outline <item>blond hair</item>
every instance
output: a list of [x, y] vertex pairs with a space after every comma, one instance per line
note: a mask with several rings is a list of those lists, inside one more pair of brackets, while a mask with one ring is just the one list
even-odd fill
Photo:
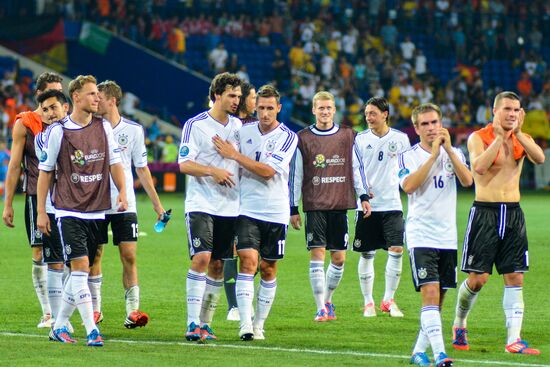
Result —
[[99, 92], [103, 92], [107, 98], [112, 98], [114, 97], [116, 101], [116, 106], [119, 106], [120, 103], [122, 98], [122, 91], [120, 86], [114, 81], [108, 80], [106, 80], [97, 85], [98, 89]]
[[95, 77], [91, 75], [79, 75], [69, 83], [69, 96], [72, 100], [74, 92], [78, 91], [83, 88], [84, 84], [90, 83], [97, 84], [97, 81]]
[[316, 106], [317, 101], [322, 100], [330, 100], [334, 102], [335, 101], [334, 97], [330, 92], [324, 91], [320, 91], [315, 94], [312, 100], [314, 109]]

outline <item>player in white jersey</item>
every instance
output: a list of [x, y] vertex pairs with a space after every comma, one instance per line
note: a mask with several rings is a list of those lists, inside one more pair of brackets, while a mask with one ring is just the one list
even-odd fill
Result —
[[[364, 113], [369, 129], [357, 135], [355, 145], [356, 156], [361, 160], [371, 188], [369, 194], [372, 213], [369, 217], [364, 217], [362, 211], [357, 211], [356, 220], [355, 239], [353, 243], [353, 250], [361, 253], [358, 265], [359, 282], [364, 299], [364, 305], [363, 316], [368, 317], [376, 316], [375, 304], [372, 296], [375, 276], [374, 265], [374, 260], [377, 248], [387, 250], [388, 256], [385, 272], [385, 292], [379, 309], [393, 317], [404, 317], [394, 300], [394, 296], [400, 281], [402, 269], [403, 241], [403, 221], [402, 206], [399, 189], [398, 170], [398, 154], [410, 148], [410, 143], [407, 135], [388, 126], [389, 114], [389, 105], [386, 99], [379, 97], [373, 97], [366, 102]], [[358, 164], [355, 169], [356, 184], [360, 174]], [[359, 201], [357, 207], [361, 209]]]
[[[236, 290], [240, 319], [239, 337], [243, 340], [264, 339], [264, 323], [268, 316], [276, 293], [277, 260], [282, 259], [284, 254], [287, 226], [290, 217], [289, 204], [289, 166], [297, 145], [297, 135], [277, 120], [277, 114], [281, 111], [280, 96], [277, 90], [271, 85], [265, 85], [258, 91], [256, 108], [259, 121], [246, 124], [239, 133], [240, 153], [227, 141], [218, 135], [213, 139], [219, 153], [242, 166], [240, 198], [240, 211], [236, 226], [237, 240], [237, 249], [240, 261], [240, 270], [237, 277]], [[258, 267], [258, 254], [261, 258], [260, 267], [261, 278], [254, 319], [252, 321], [252, 307], [254, 295], [254, 275]]]
[[185, 206], [189, 251], [191, 259], [191, 265], [187, 275], [187, 324], [186, 339], [190, 341], [205, 340], [215, 340], [216, 337], [210, 327], [223, 285], [223, 260], [233, 258], [234, 227], [239, 211], [239, 166], [237, 162], [225, 158], [218, 153], [212, 139], [217, 135], [237, 147], [239, 132], [242, 126], [241, 120], [232, 116], [236, 113], [241, 95], [241, 81], [235, 74], [223, 73], [218, 75], [212, 80], [209, 93], [210, 99], [213, 103], [212, 108], [186, 121], [183, 127], [178, 161], [180, 165], [180, 171], [188, 176], [186, 191]]
[[420, 142], [399, 156], [399, 173], [400, 185], [409, 196], [405, 235], [411, 263], [411, 268], [415, 289], [421, 293], [422, 303], [420, 318], [420, 328], [411, 359], [411, 364], [422, 366], [431, 366], [430, 360], [426, 353], [427, 348], [431, 345], [436, 367], [450, 367], [453, 361], [446, 355], [442, 332], [441, 309], [447, 288], [456, 288], [457, 241], [456, 218], [456, 177], [464, 188], [472, 185], [473, 179], [462, 153], [459, 149], [451, 146], [451, 140], [448, 130], [442, 127], [441, 121], [442, 115], [438, 106], [427, 102], [413, 109], [412, 119], [415, 130], [420, 138]]
[[126, 184], [126, 193], [128, 201], [128, 209], [123, 212], [119, 212], [116, 206], [117, 189], [111, 179], [111, 209], [107, 211], [105, 219], [98, 222], [99, 229], [98, 240], [98, 249], [94, 263], [90, 270], [90, 275], [88, 280], [94, 308], [94, 319], [96, 323], [102, 322], [101, 299], [102, 274], [101, 263], [104, 244], [108, 243], [108, 226], [111, 225], [113, 236], [113, 244], [118, 247], [123, 269], [122, 280], [125, 291], [126, 315], [124, 326], [127, 328], [144, 327], [150, 318], [147, 314], [139, 310], [140, 298], [136, 258], [137, 254], [138, 224], [132, 169], [133, 164], [140, 181], [148, 195], [159, 218], [163, 215], [164, 210], [154, 186], [150, 171], [147, 166], [147, 153], [144, 141], [144, 132], [142, 126], [121, 116], [118, 109], [122, 96], [121, 88], [113, 81], [106, 80], [98, 85], [100, 102], [98, 108], [98, 115], [111, 123], [115, 140], [120, 149]]

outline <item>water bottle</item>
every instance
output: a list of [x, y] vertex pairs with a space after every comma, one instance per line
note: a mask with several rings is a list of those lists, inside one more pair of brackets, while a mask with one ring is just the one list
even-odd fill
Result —
[[155, 231], [159, 233], [163, 231], [168, 221], [170, 220], [171, 216], [171, 209], [169, 209], [169, 210], [163, 213], [160, 219], [160, 220], [157, 221], [154, 226]]

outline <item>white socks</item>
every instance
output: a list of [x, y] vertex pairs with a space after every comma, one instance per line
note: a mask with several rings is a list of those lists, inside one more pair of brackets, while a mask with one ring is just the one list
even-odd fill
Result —
[[210, 325], [212, 322], [213, 316], [220, 298], [221, 292], [223, 285], [223, 278], [219, 279], [213, 279], [206, 275], [206, 284], [201, 307], [200, 316], [200, 320], [201, 324], [206, 324]]
[[63, 290], [63, 299], [60, 310], [59, 310], [57, 316], [56, 314], [54, 329], [58, 329], [66, 325], [73, 313], [76, 308], [75, 298], [74, 298], [71, 287], [72, 285], [71, 279], [72, 279], [71, 275], [69, 274], [65, 281], [65, 284]]
[[94, 321], [92, 299], [88, 285], [88, 273], [79, 271], [73, 271], [71, 274], [70, 282], [76, 305], [80, 314], [88, 335], [97, 328]]
[[388, 257], [386, 266], [385, 277], [385, 292], [383, 300], [387, 302], [394, 298], [395, 293], [398, 287], [401, 275], [402, 269], [402, 252], [388, 251]]
[[51, 309], [48, 298], [47, 285], [47, 265], [41, 261], [37, 261], [33, 259], [32, 272], [32, 279], [36, 294], [40, 303], [43, 315], [51, 314]]
[[101, 312], [101, 302], [102, 298], [101, 294], [102, 280], [102, 274], [94, 276], [88, 276], [88, 285], [91, 295], [92, 299], [93, 311]]
[[254, 275], [247, 274], [243, 273], [238, 273], [236, 284], [236, 294], [241, 326], [243, 325], [252, 324], [252, 307], [254, 295]]
[[62, 304], [63, 288], [62, 277], [63, 279], [63, 270], [53, 269], [48, 269], [47, 274], [47, 284], [48, 298], [51, 310], [51, 316], [55, 319], [60, 311], [61, 305]]
[[313, 292], [313, 294], [317, 309], [317, 311], [323, 310], [325, 307], [324, 300], [325, 282], [324, 261], [315, 261], [311, 260], [310, 263], [309, 274], [311, 287]]
[[263, 329], [264, 323], [268, 316], [274, 300], [277, 286], [276, 279], [272, 279], [274, 280], [268, 281], [260, 280], [260, 285], [257, 298], [256, 310], [253, 327], [259, 329]]
[[417, 338], [412, 354], [420, 353], [424, 353], [430, 345], [430, 342], [426, 334], [422, 328], [422, 326], [420, 326]]
[[506, 325], [508, 333], [507, 341], [507, 345], [511, 344], [520, 339], [520, 335], [524, 312], [524, 306], [522, 288], [521, 286], [505, 286], [503, 300], [503, 304], [506, 320]]
[[344, 266], [339, 267], [331, 263], [330, 263], [327, 269], [326, 276], [325, 302], [332, 302], [332, 296], [334, 292], [338, 286], [342, 278], [344, 270]]
[[359, 259], [358, 267], [358, 271], [360, 286], [364, 299], [364, 304], [366, 305], [374, 302], [372, 295], [375, 276], [374, 269], [374, 265], [375, 251], [369, 251], [371, 252], [362, 253]]
[[445, 348], [443, 339], [441, 318], [440, 314], [440, 310], [439, 306], [430, 305], [422, 307], [420, 316], [421, 326], [428, 338], [434, 355], [434, 360], [438, 357], [441, 352], [445, 352]]
[[196, 325], [200, 325], [200, 316], [201, 308], [203, 297], [205, 291], [206, 283], [205, 273], [199, 273], [194, 271], [190, 269], [187, 275], [186, 287], [187, 301], [187, 323], [189, 326], [193, 321]]
[[453, 326], [461, 328], [467, 328], [467, 319], [468, 315], [472, 308], [478, 296], [478, 292], [475, 292], [470, 289], [466, 280], [461, 284], [457, 293], [457, 301]]
[[128, 315], [132, 312], [139, 309], [140, 297], [140, 289], [138, 285], [136, 285], [126, 289], [125, 293], [126, 315]]

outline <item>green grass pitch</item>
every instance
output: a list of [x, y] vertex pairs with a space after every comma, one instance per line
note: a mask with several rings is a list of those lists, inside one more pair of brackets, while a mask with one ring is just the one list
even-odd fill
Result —
[[[304, 234], [289, 228], [285, 258], [279, 265], [277, 297], [265, 326], [266, 340], [245, 343], [238, 340], [238, 323], [226, 321], [226, 303], [224, 294], [212, 324], [220, 340], [203, 346], [185, 341], [185, 279], [189, 264], [182, 195], [161, 195], [164, 207], [173, 209], [172, 220], [161, 235], [153, 231], [155, 216], [147, 197], [140, 195], [138, 201], [141, 237], [139, 241], [138, 264], [141, 292], [141, 308], [150, 315], [151, 321], [145, 328], [130, 330], [124, 328], [124, 295], [118, 250], [111, 245], [106, 246], [103, 268], [103, 309], [105, 320], [99, 325], [107, 343], [102, 349], [85, 347], [85, 336], [76, 311], [72, 320], [78, 345], [64, 345], [48, 341], [47, 331], [35, 328], [41, 314], [31, 280], [31, 256], [24, 231], [22, 198], [19, 194], [15, 203], [16, 229], [9, 229], [2, 224], [0, 233], [0, 366], [102, 365], [149, 366], [187, 365], [216, 366], [311, 366], [315, 365], [364, 366], [407, 366], [419, 321], [420, 297], [413, 288], [408, 260], [404, 260], [403, 277], [395, 299], [406, 316], [401, 320], [380, 315], [368, 320], [362, 317], [362, 300], [357, 277], [357, 254], [349, 251], [343, 280], [334, 297], [338, 320], [321, 324], [313, 322], [315, 308], [308, 277], [309, 256], [304, 246]], [[482, 292], [469, 320], [471, 348], [469, 352], [454, 351], [450, 345], [456, 290], [449, 290], [442, 314], [447, 353], [456, 360], [455, 366], [550, 366], [550, 266], [550, 223], [549, 218], [550, 194], [542, 192], [523, 194], [522, 203], [526, 216], [530, 248], [529, 254], [531, 270], [526, 276], [524, 294], [526, 309], [522, 336], [543, 353], [539, 356], [520, 356], [503, 353], [506, 333], [502, 308], [503, 279], [495, 274]], [[458, 209], [459, 248], [474, 195], [469, 191], [460, 194]], [[386, 255], [379, 251], [376, 258], [375, 300], [378, 304], [383, 293]], [[464, 274], [459, 273], [459, 283], [464, 279]]]

